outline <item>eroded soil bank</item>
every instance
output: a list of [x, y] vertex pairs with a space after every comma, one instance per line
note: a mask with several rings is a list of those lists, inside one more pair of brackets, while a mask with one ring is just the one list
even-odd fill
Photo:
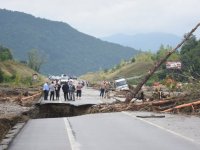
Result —
[[29, 115], [26, 114], [32, 114], [29, 112], [33, 112], [34, 108], [34, 104], [38, 101], [41, 96], [40, 88], [14, 88], [5, 86], [1, 86], [0, 89], [0, 141], [1, 141], [8, 131], [16, 124], [20, 122], [24, 122], [28, 120], [29, 119]]

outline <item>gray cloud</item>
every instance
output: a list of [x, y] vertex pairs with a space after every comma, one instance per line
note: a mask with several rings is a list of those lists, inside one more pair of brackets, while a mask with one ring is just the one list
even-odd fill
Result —
[[[200, 21], [200, 10], [196, 7], [200, 5], [200, 0], [131, 0], [50, 0], [5, 0], [0, 0], [0, 7], [3, 8], [20, 11], [27, 13], [32, 14], [36, 16], [53, 20], [61, 21], [65, 22], [69, 24], [80, 31], [97, 37], [104, 36], [112, 34], [120, 33], [131, 34], [151, 32], [162, 32], [173, 33], [178, 35], [182, 35], [187, 32], [195, 25]], [[200, 33], [198, 30], [198, 34]]]

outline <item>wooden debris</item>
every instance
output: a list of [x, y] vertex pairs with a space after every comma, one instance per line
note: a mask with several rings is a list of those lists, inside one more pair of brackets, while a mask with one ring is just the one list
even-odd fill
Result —
[[39, 92], [31, 96], [25, 97], [24, 97], [20, 100], [25, 101], [30, 99], [31, 100], [33, 100], [35, 97], [40, 96], [41, 96], [41, 92]]
[[194, 111], [194, 105], [200, 105], [200, 100], [195, 102], [185, 104], [179, 105], [175, 107], [162, 111], [160, 112], [168, 112], [172, 111], [176, 109], [179, 109], [187, 107], [192, 107], [192, 111]]

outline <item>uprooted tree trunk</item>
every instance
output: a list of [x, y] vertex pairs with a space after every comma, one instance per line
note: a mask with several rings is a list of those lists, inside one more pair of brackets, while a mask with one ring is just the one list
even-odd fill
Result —
[[197, 101], [185, 104], [179, 105], [173, 108], [168, 109], [161, 112], [168, 112], [172, 111], [176, 109], [179, 109], [187, 107], [192, 107], [192, 111], [194, 111], [194, 105], [200, 105], [200, 100], [198, 101]]
[[168, 54], [153, 66], [153, 68], [149, 70], [148, 74], [144, 77], [144, 78], [137, 86], [134, 90], [129, 90], [131, 91], [126, 97], [125, 103], [126, 102], [130, 102], [137, 94], [141, 89], [142, 87], [154, 73], [171, 55], [173, 53], [179, 48], [181, 47], [184, 42], [188, 40], [193, 33], [200, 25], [200, 23], [198, 23], [188, 34], [184, 36], [184, 38], [175, 48], [168, 52]]

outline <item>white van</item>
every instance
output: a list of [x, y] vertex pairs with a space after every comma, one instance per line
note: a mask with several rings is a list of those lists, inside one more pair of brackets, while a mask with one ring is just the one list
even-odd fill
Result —
[[117, 78], [114, 82], [116, 91], [117, 90], [129, 90], [129, 88], [127, 82], [125, 78], [120, 78], [118, 80]]
[[61, 74], [60, 81], [61, 84], [65, 84], [63, 83], [68, 82], [69, 78], [66, 74]]

